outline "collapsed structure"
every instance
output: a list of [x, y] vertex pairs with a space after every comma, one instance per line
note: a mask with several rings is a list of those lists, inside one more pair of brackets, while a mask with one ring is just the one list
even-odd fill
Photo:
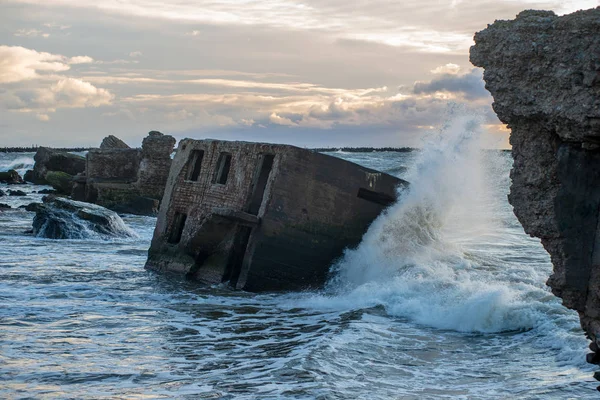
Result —
[[334, 157], [288, 145], [184, 139], [180, 143], [172, 165], [146, 265], [147, 269], [176, 272], [207, 283], [229, 282], [233, 287], [250, 291], [269, 291], [294, 290], [320, 286], [325, 282], [331, 261], [342, 255], [344, 248], [358, 245], [369, 225], [385, 207], [395, 201], [398, 187], [408, 184], [401, 179]]
[[142, 148], [131, 148], [119, 139], [113, 136], [105, 137], [99, 149], [90, 149], [86, 156], [85, 172], [74, 178], [75, 184], [72, 195], [75, 200], [98, 204], [118, 212], [148, 215], [155, 215], [158, 211], [158, 207], [163, 194], [171, 165], [171, 156], [176, 140], [172, 137], [153, 130], [143, 141]]
[[494, 97], [493, 107], [500, 120], [511, 129], [510, 139], [514, 161], [511, 173], [512, 183], [509, 199], [519, 220], [528, 234], [539, 238], [551, 256], [554, 271], [548, 282], [554, 294], [561, 297], [565, 306], [577, 311], [583, 328], [591, 340], [589, 362], [600, 363], [600, 96], [600, 7], [559, 17], [549, 11], [523, 11], [512, 21], [498, 21], [475, 35], [476, 45], [471, 48], [471, 60], [474, 65], [485, 68], [486, 87]]

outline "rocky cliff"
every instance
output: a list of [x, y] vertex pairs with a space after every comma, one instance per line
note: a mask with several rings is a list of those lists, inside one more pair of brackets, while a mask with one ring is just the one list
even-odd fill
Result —
[[578, 312], [584, 329], [592, 341], [590, 348], [595, 352], [588, 356], [588, 361], [596, 363], [600, 358], [598, 352], [600, 344], [600, 233], [599, 219], [600, 199], [600, 7], [559, 17], [552, 12], [525, 10], [512, 21], [497, 21], [475, 35], [475, 43], [470, 52], [472, 64], [485, 68], [484, 78], [487, 88], [494, 97], [493, 107], [500, 120], [511, 129], [510, 141], [513, 148], [514, 165], [511, 173], [512, 183], [509, 199], [519, 220], [528, 234], [539, 238], [551, 257], [555, 269], [548, 282], [554, 294], [562, 298], [564, 305]]

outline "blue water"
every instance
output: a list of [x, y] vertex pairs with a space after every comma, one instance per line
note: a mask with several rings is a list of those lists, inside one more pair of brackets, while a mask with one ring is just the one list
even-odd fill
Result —
[[[479, 151], [451, 137], [419, 153], [336, 153], [332, 155], [402, 176], [412, 182], [411, 191], [374, 223], [359, 247], [350, 251], [332, 267], [336, 274], [325, 290], [318, 292], [259, 295], [233, 291], [224, 286], [204, 287], [173, 276], [162, 276], [142, 269], [156, 219], [129, 215], [122, 218], [140, 237], [114, 240], [46, 240], [23, 233], [30, 228], [33, 214], [16, 208], [0, 214], [0, 398], [63, 398], [360, 399], [538, 399], [597, 398], [592, 367], [584, 362], [587, 344], [575, 313], [562, 307], [544, 284], [553, 267], [538, 240], [525, 235], [506, 200], [511, 160], [508, 153]], [[16, 206], [40, 200], [40, 186], [22, 185], [27, 197], [0, 197], [0, 202]], [[23, 160], [32, 154], [0, 154], [0, 170]]]

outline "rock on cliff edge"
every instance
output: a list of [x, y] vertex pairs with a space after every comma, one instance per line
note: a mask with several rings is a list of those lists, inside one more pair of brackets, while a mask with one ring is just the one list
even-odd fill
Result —
[[[475, 35], [475, 43], [470, 52], [472, 64], [485, 68], [484, 78], [487, 88], [494, 97], [493, 107], [500, 120], [510, 128], [514, 162], [511, 173], [512, 183], [509, 198], [515, 213], [527, 233], [540, 239], [546, 250], [550, 253], [554, 269], [548, 283], [554, 294], [561, 297], [565, 306], [577, 310], [583, 327], [593, 342], [591, 348], [597, 352], [600, 345], [600, 233], [599, 220], [600, 198], [600, 7], [559, 17], [550, 11], [523, 11], [512, 21], [497, 21]], [[587, 359], [599, 359], [598, 354]]]

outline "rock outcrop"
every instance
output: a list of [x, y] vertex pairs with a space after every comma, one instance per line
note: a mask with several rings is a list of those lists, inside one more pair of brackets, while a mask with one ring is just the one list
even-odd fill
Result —
[[34, 156], [35, 164], [32, 174], [26, 174], [26, 180], [38, 184], [47, 184], [46, 176], [49, 171], [62, 172], [73, 176], [84, 171], [86, 166], [86, 162], [84, 157], [70, 153], [57, 151], [44, 147], [40, 147]]
[[[87, 164], [85, 174], [74, 178], [76, 184], [72, 193], [74, 199], [98, 204], [116, 211], [145, 215], [156, 215], [164, 192], [172, 161], [170, 156], [173, 151], [176, 140], [171, 136], [153, 131], [143, 140], [142, 149], [115, 147], [107, 147], [90, 150], [87, 155]], [[108, 136], [102, 143], [115, 143]]]
[[100, 148], [101, 149], [116, 149], [120, 148], [122, 149], [126, 149], [131, 148], [125, 142], [113, 135], [108, 135], [110, 136], [105, 137], [101, 143]]
[[15, 169], [11, 170], [0, 172], [0, 183], [13, 184], [20, 184], [25, 183], [23, 179]]
[[114, 212], [97, 205], [51, 196], [46, 196], [41, 203], [27, 206], [27, 210], [36, 212], [33, 222], [33, 234], [38, 237], [54, 239], [83, 239], [97, 237], [105, 239], [116, 237], [136, 237], [135, 233], [127, 227], [121, 218]]
[[[512, 183], [509, 199], [519, 220], [528, 234], [539, 238], [551, 256], [554, 271], [548, 282], [554, 294], [561, 297], [565, 306], [578, 311], [582, 327], [592, 341], [590, 348], [596, 353], [600, 347], [600, 227], [599, 223], [600, 197], [600, 7], [559, 17], [548, 11], [523, 11], [513, 21], [498, 21], [475, 35], [475, 45], [471, 49], [472, 64], [485, 68], [486, 87], [494, 97], [493, 107], [500, 120], [510, 127], [514, 162], [511, 173]], [[587, 361], [598, 362], [600, 355], [592, 353]]]

